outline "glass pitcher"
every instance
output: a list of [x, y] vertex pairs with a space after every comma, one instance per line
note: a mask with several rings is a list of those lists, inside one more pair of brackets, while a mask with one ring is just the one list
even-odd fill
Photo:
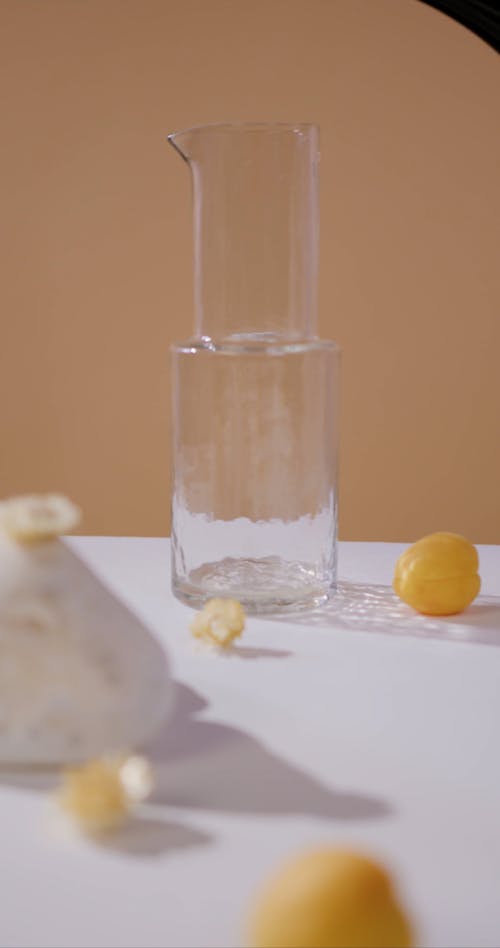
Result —
[[318, 129], [315, 125], [245, 124], [205, 125], [169, 135], [169, 141], [188, 164], [193, 178], [195, 329], [193, 337], [172, 347], [173, 389], [172, 583], [175, 596], [196, 607], [214, 596], [238, 598], [249, 612], [271, 612], [317, 604], [333, 592], [336, 576], [338, 413], [339, 351], [335, 343], [317, 338], [318, 190]]

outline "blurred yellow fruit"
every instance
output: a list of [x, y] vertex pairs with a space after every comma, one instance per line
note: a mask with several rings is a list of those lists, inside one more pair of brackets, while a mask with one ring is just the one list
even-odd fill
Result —
[[62, 787], [58, 795], [59, 804], [66, 813], [84, 830], [91, 833], [97, 833], [117, 827], [126, 819], [129, 813], [130, 803], [125, 789], [120, 778], [120, 761], [94, 760], [80, 767], [67, 770], [64, 775]]
[[13, 540], [22, 544], [36, 544], [52, 540], [75, 529], [81, 518], [81, 510], [63, 495], [55, 494], [16, 496], [0, 502], [0, 528]]
[[125, 821], [134, 805], [146, 799], [150, 794], [154, 785], [154, 775], [152, 766], [146, 758], [133, 754], [92, 760], [81, 766], [64, 771], [62, 785], [58, 794], [58, 803], [83, 831], [96, 834], [118, 827]]
[[435, 533], [423, 538], [407, 549], [397, 561], [393, 583], [394, 590], [403, 601], [421, 613], [432, 615], [449, 615], [461, 612], [471, 603], [480, 591], [480, 578], [478, 574], [478, 556], [475, 547], [463, 537], [450, 533]]
[[250, 941], [253, 948], [409, 948], [412, 944], [412, 931], [406, 916], [398, 904], [389, 878], [384, 869], [370, 859], [356, 853], [342, 850], [325, 849], [310, 852], [292, 860], [270, 881], [258, 900], [250, 924]]
[[202, 610], [196, 614], [191, 624], [191, 630], [193, 635], [209, 644], [223, 648], [230, 646], [237, 637], [241, 636], [245, 626], [245, 614], [242, 606], [237, 600], [217, 598], [213, 598], [207, 602]]

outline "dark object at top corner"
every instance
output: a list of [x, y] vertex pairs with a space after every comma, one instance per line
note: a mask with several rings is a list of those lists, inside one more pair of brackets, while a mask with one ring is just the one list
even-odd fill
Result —
[[473, 32], [490, 45], [498, 52], [500, 52], [500, 0], [420, 0], [451, 17]]

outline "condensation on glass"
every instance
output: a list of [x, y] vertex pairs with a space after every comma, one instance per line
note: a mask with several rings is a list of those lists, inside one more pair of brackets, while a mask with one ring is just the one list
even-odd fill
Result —
[[168, 137], [190, 168], [193, 188], [194, 244], [195, 330], [193, 337], [173, 347], [173, 430], [172, 571], [174, 594], [196, 607], [212, 596], [237, 597], [250, 612], [271, 612], [314, 604], [326, 598], [334, 588], [336, 576], [338, 412], [339, 350], [335, 344], [317, 338], [318, 188], [318, 129], [312, 125], [262, 124], [200, 126]]

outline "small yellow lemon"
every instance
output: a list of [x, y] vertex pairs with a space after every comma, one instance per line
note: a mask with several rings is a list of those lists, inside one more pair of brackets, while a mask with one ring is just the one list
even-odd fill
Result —
[[398, 904], [389, 878], [384, 869], [370, 859], [353, 852], [325, 848], [307, 853], [292, 860], [268, 883], [255, 908], [250, 923], [250, 939], [252, 948], [408, 948], [413, 944], [410, 924]]
[[435, 533], [424, 537], [406, 550], [397, 561], [393, 583], [394, 590], [403, 601], [421, 613], [432, 615], [449, 615], [461, 612], [471, 603], [480, 591], [480, 578], [478, 574], [478, 555], [474, 546], [463, 537], [452, 533]]

